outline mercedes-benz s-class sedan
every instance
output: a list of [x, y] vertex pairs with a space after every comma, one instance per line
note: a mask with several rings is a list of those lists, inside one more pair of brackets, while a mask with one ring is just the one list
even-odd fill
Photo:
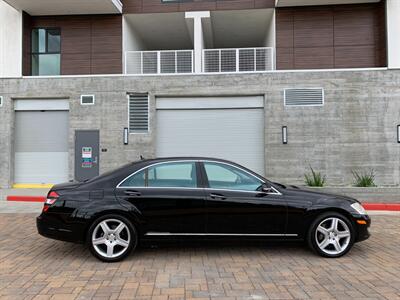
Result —
[[49, 192], [41, 214], [37, 219], [37, 227], [40, 234], [47, 237], [72, 242], [86, 243], [94, 255], [102, 261], [110, 262], [122, 260], [144, 239], [151, 240], [165, 238], [192, 238], [206, 239], [212, 237], [249, 238], [283, 240], [305, 240], [316, 253], [326, 257], [340, 257], [349, 251], [355, 242], [363, 241], [369, 237], [368, 228], [372, 222], [359, 202], [351, 198], [308, 191], [271, 182], [259, 175], [235, 163], [219, 159], [205, 158], [161, 158], [137, 161], [82, 183], [70, 183], [55, 185]]

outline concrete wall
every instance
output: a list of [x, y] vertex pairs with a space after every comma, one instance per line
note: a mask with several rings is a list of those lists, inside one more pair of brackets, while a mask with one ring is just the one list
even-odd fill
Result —
[[[327, 176], [328, 185], [349, 186], [353, 181], [351, 170], [359, 171], [371, 168], [375, 169], [377, 185], [398, 186], [400, 181], [400, 146], [397, 142], [396, 127], [400, 122], [400, 70], [348, 71], [284, 72], [249, 74], [170, 76], [141, 76], [75, 77], [7, 79], [0, 79], [0, 94], [4, 95], [4, 105], [0, 109], [0, 187], [8, 187], [12, 182], [13, 157], [12, 153], [13, 135], [13, 99], [35, 97], [68, 98], [70, 102], [70, 177], [73, 178], [73, 138], [75, 129], [100, 129], [101, 148], [108, 148], [107, 152], [100, 152], [100, 163], [101, 173], [127, 162], [138, 159], [140, 155], [151, 157], [155, 155], [156, 116], [155, 105], [155, 96], [188, 96], [247, 95], [264, 94], [266, 99], [265, 112], [265, 149], [266, 173], [268, 178], [286, 183], [303, 184], [303, 174], [308, 171], [309, 165]], [[130, 135], [129, 145], [124, 146], [122, 139], [123, 128], [127, 126], [128, 115], [127, 106], [127, 92], [149, 92], [150, 96], [151, 114], [150, 133], [146, 135]], [[325, 107], [307, 107], [285, 108], [283, 104], [283, 89], [292, 87], [323, 87], [325, 91]], [[95, 106], [80, 106], [79, 99], [80, 94], [96, 94], [96, 102]], [[288, 145], [283, 145], [281, 141], [281, 128], [288, 125]]]
[[0, 77], [19, 77], [22, 73], [22, 13], [18, 11], [2, 0], [0, 0]]

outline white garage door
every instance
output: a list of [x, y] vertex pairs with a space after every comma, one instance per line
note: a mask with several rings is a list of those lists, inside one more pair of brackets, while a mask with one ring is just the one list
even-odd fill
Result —
[[[15, 104], [15, 155], [14, 182], [17, 184], [54, 184], [68, 181], [68, 111], [64, 110], [56, 110], [65, 107], [65, 105], [57, 105], [51, 109], [50, 101], [46, 100], [41, 104], [34, 100], [31, 102], [20, 102]], [[35, 108], [48, 108], [51, 110], [35, 110]]]
[[248, 167], [262, 175], [265, 173], [264, 156], [264, 101], [262, 95], [241, 97], [201, 97], [179, 98], [157, 98], [157, 157], [178, 156], [202, 156], [227, 159]]

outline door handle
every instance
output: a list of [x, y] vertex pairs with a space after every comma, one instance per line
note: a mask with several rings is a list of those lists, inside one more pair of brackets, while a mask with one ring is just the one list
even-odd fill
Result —
[[211, 199], [221, 200], [225, 200], [226, 198], [225, 196], [221, 194], [211, 193], [210, 195]]
[[131, 190], [126, 190], [124, 191], [125, 195], [132, 196], [141, 196], [141, 193], [137, 191]]

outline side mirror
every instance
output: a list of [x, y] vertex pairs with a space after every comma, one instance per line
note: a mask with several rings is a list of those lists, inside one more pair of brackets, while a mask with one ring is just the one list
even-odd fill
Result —
[[263, 185], [262, 188], [262, 192], [269, 194], [267, 193], [273, 193], [274, 191], [275, 190], [271, 187], [266, 185]]
[[273, 191], [273, 189], [269, 187], [263, 187], [262, 190], [263, 192], [268, 193], [272, 193]]

